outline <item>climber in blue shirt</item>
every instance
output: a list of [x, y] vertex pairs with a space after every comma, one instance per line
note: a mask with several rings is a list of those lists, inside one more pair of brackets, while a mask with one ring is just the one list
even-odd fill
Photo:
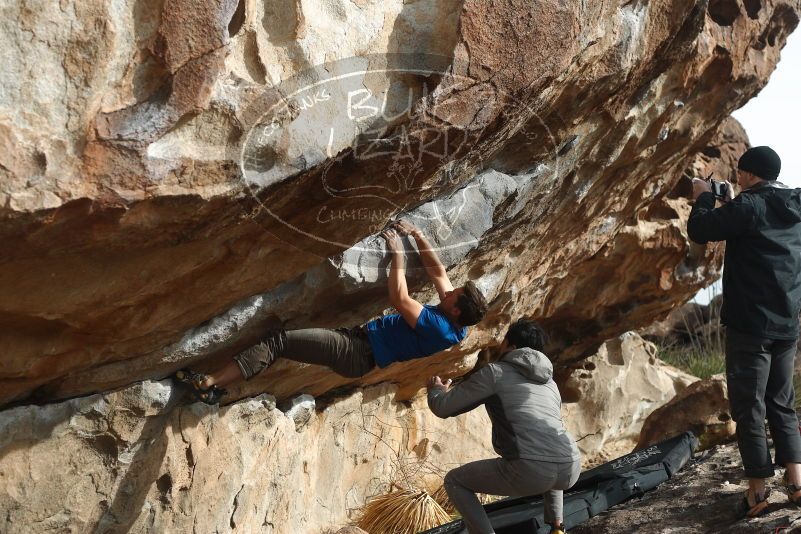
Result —
[[[301, 362], [327, 366], [340, 375], [353, 378], [362, 376], [377, 366], [383, 368], [394, 362], [426, 357], [446, 349], [462, 341], [468, 332], [466, 327], [476, 324], [482, 319], [487, 307], [483, 296], [474, 283], [469, 282], [463, 287], [454, 289], [445, 269], [430, 243], [416, 227], [404, 221], [393, 222], [382, 234], [391, 258], [388, 284], [389, 302], [399, 313], [376, 318], [365, 325], [352, 328], [327, 329], [275, 330], [270, 332], [256, 345], [245, 350], [219, 370], [206, 374], [184, 369], [175, 374], [178, 380], [189, 385], [198, 400], [212, 404], [216, 404], [225, 393], [224, 387], [242, 379], [250, 379], [271, 365], [277, 358], [282, 357]], [[409, 236], [416, 241], [422, 263], [440, 298], [438, 306], [423, 305], [409, 295], [406, 282], [404, 249], [400, 236]]]

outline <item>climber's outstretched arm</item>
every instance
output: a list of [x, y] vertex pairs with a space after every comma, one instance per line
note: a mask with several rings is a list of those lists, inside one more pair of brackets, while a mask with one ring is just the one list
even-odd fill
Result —
[[443, 300], [449, 292], [453, 291], [453, 286], [448, 276], [445, 268], [433, 247], [419, 229], [407, 222], [401, 220], [392, 224], [392, 227], [398, 231], [401, 235], [409, 235], [414, 238], [417, 244], [421, 260], [428, 276], [433, 283], [441, 300]]
[[415, 328], [423, 306], [409, 296], [405, 275], [405, 263], [403, 247], [397, 231], [393, 229], [388, 229], [381, 234], [386, 241], [388, 251], [391, 256], [391, 261], [388, 285], [390, 303], [401, 315], [410, 327]]

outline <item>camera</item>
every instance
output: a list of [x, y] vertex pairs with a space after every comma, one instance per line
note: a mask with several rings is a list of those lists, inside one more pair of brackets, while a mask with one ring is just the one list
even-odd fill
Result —
[[724, 182], [718, 181], [712, 179], [712, 173], [707, 178], [707, 182], [710, 184], [712, 192], [717, 199], [729, 200], [730, 187], [728, 182]]

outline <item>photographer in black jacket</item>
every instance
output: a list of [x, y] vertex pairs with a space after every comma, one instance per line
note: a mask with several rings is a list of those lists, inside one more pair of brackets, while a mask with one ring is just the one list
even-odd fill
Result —
[[767, 490], [764, 480], [775, 475], [764, 426], [766, 415], [774, 443], [776, 464], [785, 466], [785, 485], [791, 502], [801, 507], [801, 436], [794, 406], [793, 375], [801, 305], [801, 190], [792, 189], [776, 181], [781, 167], [779, 156], [768, 146], [750, 148], [739, 160], [737, 179], [742, 191], [733, 201], [722, 197], [723, 206], [715, 208], [716, 199], [709, 182], [696, 178], [693, 183], [695, 203], [688, 221], [688, 234], [693, 241], [702, 244], [712, 241], [726, 241], [723, 280], [722, 322], [726, 325], [726, 373], [732, 416], [737, 425], [737, 439], [749, 488], [746, 493], [744, 506], [747, 517], [759, 516], [767, 510]]

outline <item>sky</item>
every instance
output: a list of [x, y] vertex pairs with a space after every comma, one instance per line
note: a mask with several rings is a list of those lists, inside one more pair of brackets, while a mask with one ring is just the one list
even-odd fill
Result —
[[[779, 180], [788, 185], [801, 188], [801, 135], [798, 131], [801, 127], [801, 27], [790, 35], [785, 46], [781, 52], [780, 60], [768, 83], [757, 96], [748, 101], [743, 107], [735, 111], [733, 115], [745, 128], [751, 146], [768, 145], [778, 153], [782, 161], [782, 167]], [[716, 294], [721, 292], [720, 280], [709, 288], [701, 290], [693, 300], [704, 305]]]
[[768, 145], [778, 153], [782, 161], [782, 168], [779, 180], [788, 185], [801, 188], [801, 136], [798, 131], [801, 126], [801, 28], [790, 35], [784, 48], [781, 52], [781, 58], [768, 83], [758, 95], [747, 102], [745, 106], [735, 111], [732, 115], [745, 127], [751, 146]]

